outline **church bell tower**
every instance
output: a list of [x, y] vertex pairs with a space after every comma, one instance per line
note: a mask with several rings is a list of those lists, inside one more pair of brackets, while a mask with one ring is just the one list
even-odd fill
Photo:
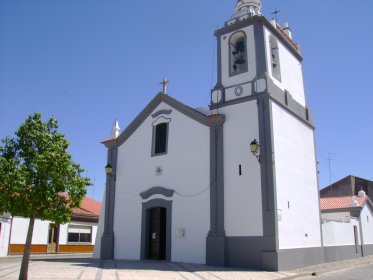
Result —
[[[314, 126], [311, 112], [306, 102], [302, 66], [303, 59], [299, 46], [293, 39], [289, 25], [286, 22], [282, 28], [276, 20], [268, 20], [261, 12], [262, 2], [258, 0], [237, 0], [233, 14], [215, 34], [217, 41], [217, 83], [211, 91], [211, 101], [210, 108], [215, 114], [225, 114], [223, 150], [224, 160], [224, 242], [220, 242], [219, 250], [211, 237], [214, 249], [207, 247], [207, 263], [279, 270], [290, 269], [319, 263], [323, 261], [323, 253], [321, 245], [321, 236], [317, 171], [314, 138]], [[248, 148], [252, 142], [259, 143], [260, 149], [255, 157]], [[211, 261], [216, 250], [222, 252], [220, 262]]]
[[270, 78], [276, 86], [290, 93], [295, 100], [304, 107], [305, 105], [305, 96], [303, 84], [303, 78], [301, 65], [302, 57], [299, 46], [293, 41], [290, 29], [287, 22], [283, 28], [274, 20], [268, 21], [261, 13], [261, 7], [262, 5], [260, 0], [238, 0], [236, 4], [234, 12], [230, 19], [226, 22], [224, 27], [215, 32], [218, 48], [218, 64], [217, 83], [211, 93], [211, 105], [214, 107], [238, 99], [254, 95], [255, 94], [267, 90], [267, 78]]

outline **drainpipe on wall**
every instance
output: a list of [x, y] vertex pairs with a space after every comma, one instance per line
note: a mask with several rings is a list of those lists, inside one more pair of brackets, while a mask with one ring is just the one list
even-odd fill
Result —
[[361, 255], [363, 258], [364, 254], [364, 242], [362, 230], [363, 230], [362, 227], [361, 217], [361, 213], [360, 211], [359, 220], [359, 229], [360, 233], [361, 247]]

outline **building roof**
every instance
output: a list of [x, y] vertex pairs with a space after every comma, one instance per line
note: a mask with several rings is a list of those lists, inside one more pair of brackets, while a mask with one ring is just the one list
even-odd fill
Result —
[[152, 114], [159, 104], [164, 103], [175, 109], [184, 115], [208, 127], [212, 127], [223, 124], [225, 121], [225, 116], [221, 114], [216, 114], [212, 117], [204, 114], [184, 104], [172, 97], [161, 92], [160, 91], [148, 104], [139, 114], [127, 127], [118, 137], [114, 138], [110, 138], [103, 141], [101, 143], [108, 147], [117, 147], [124, 143], [135, 131], [145, 120], [148, 116]]
[[366, 192], [369, 197], [370, 195], [369, 189], [370, 187], [368, 186], [373, 186], [373, 181], [351, 175], [349, 175], [328, 186], [320, 190], [320, 196], [324, 197], [328, 196], [332, 196], [349, 195], [357, 194], [358, 191], [362, 189]]
[[101, 207], [101, 203], [97, 201], [87, 197], [84, 197], [82, 201], [81, 206], [78, 208], [73, 209], [73, 214], [76, 215], [86, 215], [90, 216], [94, 215], [95, 216], [99, 216], [100, 214]]
[[362, 208], [364, 205], [368, 197], [366, 195], [362, 196], [346, 196], [332, 197], [328, 197], [320, 198], [320, 209], [323, 210], [339, 209], [358, 208]]

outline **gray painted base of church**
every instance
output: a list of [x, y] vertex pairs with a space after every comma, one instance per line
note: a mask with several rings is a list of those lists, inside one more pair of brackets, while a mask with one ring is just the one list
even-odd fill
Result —
[[275, 246], [273, 237], [226, 237], [226, 265], [236, 267], [262, 269], [273, 271], [287, 270], [319, 264], [324, 261], [324, 253], [323, 248], [319, 247], [315, 248], [307, 248], [283, 250], [277, 251], [273, 250]]
[[[246, 268], [262, 269], [272, 271], [279, 271], [295, 269], [320, 264], [326, 262], [332, 262], [362, 257], [361, 246], [344, 246], [322, 247], [303, 248], [282, 250], [273, 250], [275, 246], [273, 237], [254, 236], [250, 237], [246, 237], [237, 237], [207, 238], [207, 264], [212, 265], [237, 267]], [[373, 245], [363, 245], [363, 256], [373, 255]]]
[[226, 237], [226, 260], [225, 264], [228, 266], [248, 268], [262, 269], [275, 271], [282, 270], [286, 270], [315, 265], [324, 262], [324, 252], [321, 247], [313, 248], [307, 248], [283, 250], [277, 251], [273, 250], [275, 247], [275, 241], [273, 237]]
[[206, 260], [208, 265], [215, 265], [248, 268], [271, 270], [272, 271], [287, 270], [319, 264], [324, 262], [324, 251], [322, 247], [312, 248], [307, 248], [283, 250], [277, 251], [273, 249], [276, 247], [274, 236], [262, 237], [264, 236], [255, 236], [251, 237], [237, 237], [207, 238], [207, 258]]
[[282, 250], [275, 252], [262, 252], [262, 268], [266, 270], [281, 271], [285, 270], [289, 270], [299, 268], [316, 265], [324, 262], [324, 251], [322, 247], [314, 247], [310, 248], [303, 248]]
[[373, 255], [373, 244], [369, 244], [371, 245], [363, 245], [363, 256]]
[[226, 237], [226, 265], [228, 266], [248, 268], [254, 268], [258, 269], [262, 268], [262, 251], [266, 250], [270, 250], [275, 247], [273, 236], [268, 238], [262, 237]]
[[348, 246], [328, 246], [324, 247], [325, 257], [325, 261], [328, 262], [332, 262], [350, 259], [361, 257], [361, 246], [350, 245]]
[[225, 257], [226, 238], [224, 237], [207, 237], [206, 240], [206, 263], [207, 265], [220, 266], [226, 266]]
[[114, 253], [113, 251], [114, 247], [114, 233], [104, 233], [101, 238], [101, 246], [100, 259], [105, 260], [113, 259]]

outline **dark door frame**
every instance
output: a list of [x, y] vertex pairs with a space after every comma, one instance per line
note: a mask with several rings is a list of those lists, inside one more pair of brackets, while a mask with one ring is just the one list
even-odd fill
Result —
[[171, 226], [172, 218], [172, 201], [165, 200], [161, 199], [153, 199], [142, 203], [142, 211], [141, 234], [141, 250], [140, 255], [142, 260], [148, 259], [149, 255], [149, 237], [150, 233], [149, 224], [149, 210], [153, 208], [161, 207], [166, 209], [166, 241], [165, 248], [166, 246], [165, 255], [165, 261], [171, 261], [171, 232], [172, 224]]

